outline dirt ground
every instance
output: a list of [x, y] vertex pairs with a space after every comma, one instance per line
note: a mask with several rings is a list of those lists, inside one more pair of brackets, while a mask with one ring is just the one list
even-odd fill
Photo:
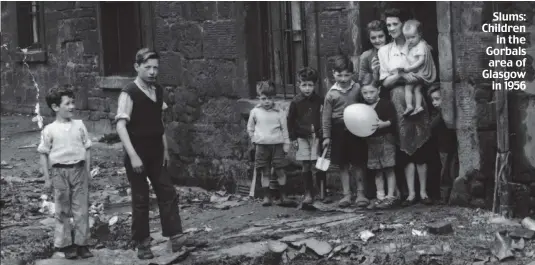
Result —
[[[210, 240], [209, 248], [193, 250], [188, 256], [173, 257], [164, 250], [159, 260], [170, 259], [150, 264], [173, 264], [179, 261], [183, 264], [389, 264], [397, 265], [406, 264], [513, 264], [523, 265], [535, 260], [535, 244], [528, 239], [520, 241], [513, 237], [510, 258], [500, 262], [491, 252], [497, 231], [513, 231], [521, 228], [519, 220], [503, 220], [483, 210], [441, 206], [425, 206], [421, 205], [385, 211], [360, 211], [344, 212], [325, 204], [323, 210], [311, 211], [298, 210], [294, 207], [263, 207], [256, 201], [215, 191], [207, 191], [193, 187], [176, 187], [181, 196], [180, 205], [184, 228], [193, 236]], [[31, 117], [20, 115], [1, 115], [1, 157], [2, 163], [1, 206], [1, 264], [148, 264], [137, 261], [130, 240], [130, 215], [129, 192], [122, 162], [122, 150], [120, 144], [109, 144], [97, 142], [101, 136], [93, 135], [92, 167], [95, 173], [90, 185], [93, 223], [91, 245], [96, 256], [94, 260], [64, 262], [53, 251], [53, 219], [50, 214], [40, 212], [43, 180], [39, 170], [39, 159], [36, 149], [39, 139], [39, 131], [36, 124], [31, 122]], [[151, 214], [151, 225], [155, 247], [164, 249], [165, 239], [161, 238], [158, 211], [155, 206]], [[446, 222], [452, 225], [453, 232], [442, 235], [431, 234], [426, 225], [435, 222]]]

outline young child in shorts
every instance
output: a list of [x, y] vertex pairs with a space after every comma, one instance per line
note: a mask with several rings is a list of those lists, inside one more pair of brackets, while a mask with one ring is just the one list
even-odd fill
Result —
[[314, 201], [312, 192], [314, 185], [313, 179], [317, 179], [317, 172], [315, 165], [319, 152], [321, 136], [321, 113], [324, 99], [314, 92], [318, 79], [318, 74], [316, 70], [307, 67], [300, 70], [297, 74], [299, 81], [299, 88], [301, 93], [296, 96], [290, 104], [287, 120], [289, 135], [291, 142], [297, 149], [296, 156], [296, 160], [302, 162], [302, 177], [305, 185], [305, 197], [303, 201], [304, 204], [310, 204]]
[[322, 148], [330, 148], [330, 153], [331, 163], [339, 166], [344, 196], [338, 203], [340, 207], [347, 207], [351, 205], [351, 193], [349, 169], [352, 164], [357, 182], [357, 197], [355, 202], [359, 208], [368, 206], [369, 202], [365, 195], [364, 182], [365, 169], [367, 161], [367, 148], [365, 140], [352, 134], [346, 127], [343, 118], [344, 109], [348, 106], [361, 101], [361, 90], [360, 85], [352, 80], [354, 73], [354, 67], [352, 62], [345, 56], [337, 56], [334, 58], [333, 75], [336, 82], [329, 90], [326, 95], [322, 113], [323, 141]]
[[[364, 102], [374, 108], [378, 116], [378, 121], [376, 125], [376, 131], [366, 139], [368, 147], [368, 160], [367, 165], [368, 169], [376, 171], [375, 179], [377, 194], [377, 208], [388, 208], [394, 205], [397, 200], [395, 196], [396, 186], [396, 179], [394, 171], [396, 150], [395, 141], [395, 124], [396, 114], [394, 106], [392, 102], [383, 98], [379, 98], [380, 88], [372, 82], [371, 84], [365, 85], [361, 89]], [[387, 183], [388, 194], [385, 194], [384, 185], [384, 179], [386, 176]]]
[[[45, 180], [45, 189], [48, 190], [53, 187], [55, 204], [55, 221], [54, 246], [64, 253], [67, 259], [88, 258], [93, 256], [87, 246], [90, 235], [89, 218], [89, 193], [88, 189], [90, 166], [90, 148], [92, 143], [90, 139], [86, 128], [82, 120], [73, 118], [75, 106], [74, 101], [75, 96], [73, 91], [68, 88], [52, 88], [46, 96], [46, 102], [56, 115], [55, 121], [45, 126], [41, 134], [41, 140], [37, 150], [40, 154], [40, 161]], [[71, 232], [73, 228], [70, 222], [71, 213], [74, 220], [74, 243]]]
[[[403, 115], [415, 115], [423, 111], [422, 102], [423, 98], [421, 90], [423, 85], [428, 85], [434, 82], [436, 78], [436, 68], [431, 53], [431, 48], [426, 41], [422, 39], [422, 27], [420, 22], [416, 20], [407, 20], [403, 26], [403, 32], [408, 46], [407, 61], [407, 65], [402, 69], [404, 78], [407, 82], [405, 89], [406, 110], [404, 111]], [[413, 96], [415, 103], [413, 106]]]
[[455, 130], [447, 128], [442, 116], [441, 110], [442, 98], [439, 84], [434, 84], [429, 87], [428, 94], [432, 102], [433, 110], [431, 113], [431, 123], [433, 139], [436, 141], [439, 149], [441, 164], [440, 182], [441, 190], [441, 203], [445, 205], [448, 201], [457, 170], [456, 167], [458, 157], [457, 152], [457, 139]]
[[[281, 205], [287, 200], [285, 188], [286, 182], [286, 175], [283, 168], [286, 164], [286, 155], [289, 151], [290, 143], [286, 118], [282, 110], [275, 103], [273, 99], [276, 94], [275, 84], [270, 81], [262, 81], [257, 84], [257, 93], [261, 103], [252, 109], [249, 116], [247, 127], [248, 134], [252, 143], [255, 147], [255, 166], [257, 172], [261, 172], [261, 183], [264, 190], [264, 199], [262, 205], [267, 206], [272, 205], [272, 198], [277, 189], [280, 194], [280, 199], [275, 203]], [[275, 176], [271, 175], [271, 168], [274, 168]]]

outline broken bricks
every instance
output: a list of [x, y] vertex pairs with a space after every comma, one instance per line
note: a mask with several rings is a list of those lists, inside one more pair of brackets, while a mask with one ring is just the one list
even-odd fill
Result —
[[437, 235], [443, 235], [453, 233], [453, 229], [451, 223], [447, 222], [435, 222], [437, 223], [432, 223], [427, 225], [427, 226], [429, 233]]
[[521, 238], [528, 239], [533, 239], [535, 236], [535, 231], [523, 228], [519, 228], [509, 232], [509, 236], [512, 238], [517, 239]]
[[268, 242], [268, 248], [271, 252], [278, 253], [283, 253], [288, 247], [289, 246], [285, 243], [279, 241], [275, 241], [271, 240], [269, 241]]
[[526, 217], [521, 221], [521, 225], [525, 228], [530, 230], [535, 231], [535, 220], [532, 219], [528, 217]]
[[506, 235], [502, 232], [496, 232], [495, 237], [495, 239], [493, 245], [491, 249], [491, 253], [500, 261], [510, 258], [514, 258], [514, 255], [512, 251], [512, 242], [511, 238]]

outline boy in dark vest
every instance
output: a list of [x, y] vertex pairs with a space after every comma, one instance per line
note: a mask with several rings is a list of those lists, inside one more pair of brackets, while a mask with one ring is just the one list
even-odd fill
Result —
[[158, 74], [159, 58], [157, 53], [145, 48], [138, 51], [136, 55], [135, 69], [137, 73], [137, 78], [123, 89], [119, 97], [117, 114], [116, 118], [118, 134], [123, 144], [125, 152], [125, 165], [127, 177], [131, 186], [132, 206], [132, 237], [138, 248], [138, 259], [150, 259], [155, 258], [150, 248], [149, 211], [149, 189], [148, 176], [157, 197], [162, 228], [162, 236], [170, 238], [173, 253], [180, 250], [182, 246], [198, 245], [203, 243], [187, 239], [183, 233], [178, 206], [178, 196], [171, 180], [167, 174], [162, 174], [162, 168], [167, 166], [169, 159], [167, 144], [162, 117], [162, 111], [168, 107], [163, 100], [163, 88], [156, 83], [156, 78]]

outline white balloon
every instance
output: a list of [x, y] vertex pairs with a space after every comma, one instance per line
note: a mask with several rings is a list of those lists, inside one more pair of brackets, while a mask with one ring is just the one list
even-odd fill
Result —
[[364, 104], [360, 103], [356, 103], [348, 106], [344, 110], [343, 117], [345, 125], [350, 132], [357, 136], [361, 137], [365, 137], [369, 136], [377, 130], [372, 125], [377, 124], [378, 116], [375, 110], [371, 106]]

